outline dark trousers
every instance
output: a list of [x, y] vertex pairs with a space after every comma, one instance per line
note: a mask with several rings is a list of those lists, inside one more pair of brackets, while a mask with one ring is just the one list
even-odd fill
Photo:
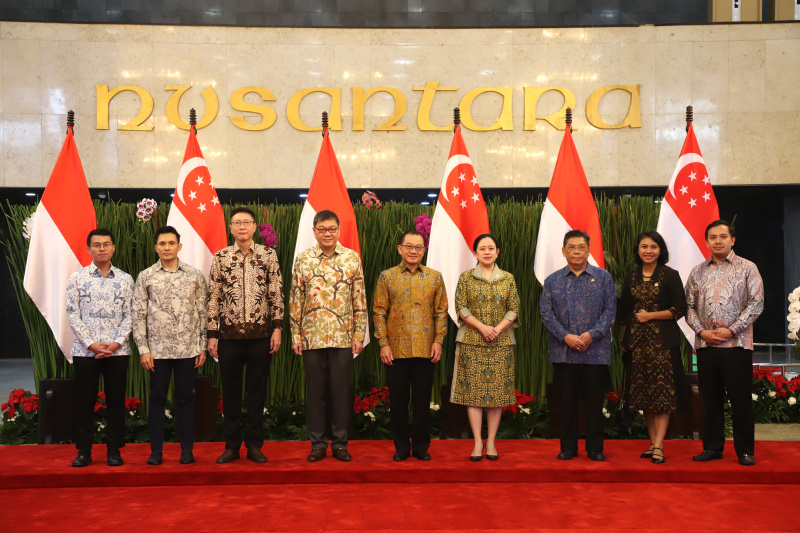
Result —
[[[389, 390], [391, 407], [390, 414], [390, 429], [397, 453], [407, 455], [410, 451], [415, 455], [427, 452], [430, 444], [430, 405], [435, 366], [428, 358], [409, 358], [407, 359], [394, 359], [392, 366], [386, 366], [386, 380]], [[413, 420], [413, 436], [411, 446], [409, 442], [409, 391], [411, 392]]]
[[578, 403], [579, 397], [583, 398], [585, 411], [586, 447], [586, 452], [602, 452], [604, 443], [604, 430], [603, 401], [609, 378], [608, 373], [608, 366], [602, 365], [553, 363], [554, 377], [558, 389], [559, 407], [559, 431], [561, 443], [561, 451], [578, 451]]
[[[227, 448], [238, 450], [244, 440], [246, 446], [261, 448], [264, 440], [263, 413], [265, 406], [271, 359], [269, 338], [259, 339], [219, 340], [218, 349], [223, 398], [223, 411], [224, 419], [223, 435]], [[243, 375], [246, 367], [246, 406], [247, 412], [242, 430], [242, 397]]]
[[196, 372], [194, 367], [195, 357], [180, 359], [154, 359], [154, 371], [151, 375], [149, 401], [149, 413], [148, 420], [151, 451], [156, 452], [162, 451], [164, 438], [165, 406], [171, 378], [174, 372], [175, 381], [174, 394], [177, 407], [177, 432], [182, 451], [192, 451], [194, 440], [194, 426], [195, 416], [194, 389], [193, 385]]
[[737, 455], [754, 455], [754, 419], [752, 397], [752, 351], [742, 348], [719, 348], [710, 347], [697, 349], [698, 378], [704, 404], [705, 416], [702, 438], [704, 450], [722, 451], [725, 443], [724, 426], [724, 402], [726, 389], [732, 412], [734, 447]]
[[94, 423], [94, 408], [97, 400], [99, 380], [101, 373], [103, 377], [106, 403], [107, 431], [107, 449], [109, 453], [117, 453], [125, 444], [125, 396], [129, 356], [114, 356], [106, 358], [77, 357], [73, 358], [76, 405], [75, 409], [76, 447], [80, 452], [91, 453], [94, 432], [96, 431]]
[[[307, 431], [312, 447], [326, 449], [330, 439], [332, 450], [347, 447], [349, 422], [353, 406], [350, 390], [352, 375], [353, 361], [352, 348], [329, 348], [309, 350], [302, 350], [307, 387]], [[331, 435], [326, 435], [326, 413], [329, 409], [331, 418]]]

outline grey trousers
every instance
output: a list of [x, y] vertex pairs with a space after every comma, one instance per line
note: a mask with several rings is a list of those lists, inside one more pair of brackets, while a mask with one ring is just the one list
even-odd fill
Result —
[[[328, 348], [303, 351], [303, 357], [307, 388], [307, 431], [312, 447], [326, 449], [330, 440], [332, 449], [346, 448], [348, 443], [348, 428], [353, 405], [350, 391], [353, 363], [352, 348]], [[331, 435], [326, 435], [326, 413], [329, 409], [331, 418]]]

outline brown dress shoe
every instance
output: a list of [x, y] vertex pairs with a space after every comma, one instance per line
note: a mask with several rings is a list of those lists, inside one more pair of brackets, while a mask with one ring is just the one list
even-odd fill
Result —
[[255, 446], [250, 446], [252, 447], [248, 447], [247, 454], [247, 459], [257, 463], [266, 463], [268, 459], [259, 448]]
[[222, 464], [229, 463], [235, 460], [240, 459], [240, 453], [238, 449], [234, 450], [232, 449], [226, 448], [222, 455], [219, 456], [216, 461], [217, 464]]
[[340, 461], [348, 462], [352, 460], [352, 457], [346, 448], [342, 447], [332, 451], [333, 456]]
[[326, 448], [313, 448], [308, 457], [308, 462], [316, 462], [320, 461], [326, 457], [327, 452]]

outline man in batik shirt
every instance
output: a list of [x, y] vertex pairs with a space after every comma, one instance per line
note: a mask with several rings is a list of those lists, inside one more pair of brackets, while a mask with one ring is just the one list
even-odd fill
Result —
[[75, 336], [72, 352], [76, 388], [75, 407], [77, 456], [71, 466], [82, 467], [92, 464], [91, 449], [95, 430], [94, 415], [98, 392], [98, 383], [101, 373], [103, 377], [107, 414], [107, 465], [118, 466], [124, 464], [119, 450], [125, 445], [125, 392], [130, 350], [128, 338], [132, 328], [131, 301], [134, 282], [130, 275], [112, 266], [111, 261], [115, 248], [114, 237], [108, 229], [98, 228], [88, 233], [87, 246], [93, 263], [71, 274], [66, 289], [66, 310], [69, 324]]
[[[307, 386], [307, 432], [313, 448], [307, 459], [312, 463], [325, 458], [329, 440], [334, 458], [343, 461], [353, 460], [348, 450], [348, 427], [353, 406], [350, 390], [352, 378], [353, 354], [358, 355], [362, 350], [366, 332], [366, 299], [362, 266], [358, 254], [338, 243], [340, 229], [338, 216], [333, 211], [323, 210], [316, 214], [313, 221], [313, 231], [318, 244], [298, 255], [294, 265], [290, 304], [290, 318], [293, 352], [303, 357]], [[326, 435], [326, 410], [330, 411], [330, 435]]]
[[763, 310], [764, 296], [762, 279], [755, 264], [736, 255], [732, 249], [735, 242], [735, 229], [728, 221], [718, 220], [710, 223], [705, 232], [706, 242], [712, 257], [693, 268], [685, 287], [688, 308], [686, 322], [695, 332], [699, 385], [703, 397], [705, 417], [702, 437], [704, 452], [692, 458], [696, 461], [708, 461], [721, 458], [725, 442], [724, 427], [724, 403], [726, 390], [732, 411], [734, 447], [741, 465], [754, 466], [754, 418], [751, 394], [752, 374], [753, 324]]
[[[386, 378], [392, 406], [390, 413], [390, 427], [396, 451], [394, 461], [406, 460], [411, 452], [419, 460], [430, 460], [430, 403], [435, 365], [441, 358], [443, 340], [447, 331], [448, 304], [442, 274], [421, 264], [425, 251], [424, 237], [417, 230], [410, 230], [401, 236], [397, 251], [401, 257], [401, 264], [380, 273], [376, 288], [373, 305], [375, 334], [381, 345], [380, 358], [386, 366]], [[413, 439], [409, 444], [409, 387], [411, 391], [413, 417]]]
[[178, 259], [178, 253], [182, 247], [177, 230], [169, 225], [156, 229], [154, 239], [159, 261], [139, 274], [134, 290], [133, 309], [134, 320], [133, 335], [139, 352], [141, 367], [151, 372], [148, 426], [150, 438], [151, 456], [146, 462], [151, 465], [162, 464], [165, 414], [165, 405], [171, 377], [174, 373], [175, 399], [177, 406], [177, 431], [181, 447], [180, 465], [194, 463], [193, 451], [195, 410], [193, 386], [197, 370], [206, 360], [206, 313], [207, 287], [205, 276], [197, 269]]
[[[207, 324], [208, 352], [219, 360], [223, 394], [224, 437], [227, 447], [216, 463], [228, 463], [241, 457], [239, 451], [243, 439], [247, 449], [247, 458], [259, 464], [268, 460], [261, 450], [264, 439], [263, 420], [271, 357], [280, 347], [284, 313], [282, 276], [275, 251], [252, 241], [256, 226], [254, 213], [249, 208], [239, 207], [231, 210], [230, 229], [236, 243], [219, 251], [214, 255], [209, 280], [209, 294]], [[247, 412], [242, 430], [242, 384], [246, 367], [246, 380]]]

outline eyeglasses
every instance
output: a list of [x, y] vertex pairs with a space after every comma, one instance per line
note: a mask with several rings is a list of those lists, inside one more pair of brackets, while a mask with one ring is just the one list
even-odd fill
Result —
[[415, 245], [403, 244], [399, 246], [401, 246], [407, 250], [405, 251], [415, 251], [420, 252], [426, 249], [427, 248], [423, 245]]
[[231, 226], [236, 227], [249, 227], [254, 224], [254, 221], [250, 220], [246, 220], [244, 221], [235, 221], [231, 222]]
[[565, 247], [567, 251], [571, 251], [569, 252], [575, 251], [586, 252], [584, 251], [588, 250], [588, 246], [584, 244], [580, 245], [568, 245]]
[[106, 242], [102, 243], [93, 243], [91, 246], [92, 249], [97, 250], [104, 249], [108, 249], [113, 248], [114, 244], [109, 242]]
[[328, 233], [332, 234], [336, 233], [339, 229], [339, 227], [327, 228], [320, 228], [314, 227], [314, 230], [318, 232], [323, 235], [328, 234]]

